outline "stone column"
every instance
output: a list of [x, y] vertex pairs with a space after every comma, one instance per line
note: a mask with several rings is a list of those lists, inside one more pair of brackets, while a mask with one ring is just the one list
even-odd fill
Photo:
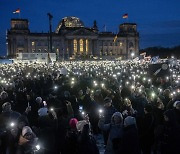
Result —
[[94, 52], [96, 56], [99, 56], [99, 54], [97, 46], [98, 44], [97, 45], [97, 40], [95, 40], [94, 43]]
[[86, 39], [83, 39], [83, 55], [86, 55]]
[[80, 53], [80, 39], [77, 39], [77, 55], [81, 54]]
[[71, 51], [70, 55], [71, 57], [74, 53], [74, 46], [73, 42], [74, 40], [72, 38], [71, 43]]
[[68, 40], [66, 38], [65, 43], [65, 58], [69, 57], [68, 56], [69, 49], [68, 46]]
[[92, 55], [92, 41], [93, 40], [89, 39], [89, 53], [87, 54]]

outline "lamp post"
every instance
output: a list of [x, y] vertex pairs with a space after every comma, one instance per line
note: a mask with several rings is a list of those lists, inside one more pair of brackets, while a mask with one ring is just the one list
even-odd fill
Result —
[[47, 13], [47, 14], [49, 18], [49, 26], [50, 40], [50, 51], [52, 54], [52, 20], [53, 16], [49, 13]]

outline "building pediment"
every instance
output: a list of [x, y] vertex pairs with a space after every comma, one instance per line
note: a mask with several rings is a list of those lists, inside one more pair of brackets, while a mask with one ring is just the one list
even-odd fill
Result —
[[67, 34], [65, 35], [68, 36], [97, 36], [97, 34], [91, 30], [85, 29], [86, 28], [81, 28], [79, 29], [74, 31]]

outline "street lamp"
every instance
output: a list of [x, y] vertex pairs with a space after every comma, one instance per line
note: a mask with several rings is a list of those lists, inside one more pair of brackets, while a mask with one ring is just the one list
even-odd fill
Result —
[[132, 60], [135, 55], [135, 53], [133, 51], [131, 54]]

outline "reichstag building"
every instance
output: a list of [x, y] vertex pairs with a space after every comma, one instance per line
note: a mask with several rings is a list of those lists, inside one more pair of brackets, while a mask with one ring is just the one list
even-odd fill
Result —
[[58, 59], [64, 58], [67, 59], [74, 59], [82, 57], [102, 57], [109, 58], [113, 57], [118, 58], [127, 59], [131, 58], [132, 53], [138, 56], [139, 50], [139, 34], [137, 31], [137, 25], [133, 23], [126, 23], [120, 24], [119, 28], [119, 32], [117, 34], [110, 32], [100, 32], [95, 20], [92, 27], [86, 27], [83, 22], [79, 18], [75, 17], [64, 17], [59, 23], [55, 31], [51, 32], [51, 40], [52, 47], [50, 52], [50, 33], [34, 33], [30, 31], [29, 27], [29, 23], [27, 19], [11, 19], [11, 28], [7, 32], [7, 55], [10, 57], [15, 58], [18, 53], [44, 53], [51, 52], [56, 53]]

